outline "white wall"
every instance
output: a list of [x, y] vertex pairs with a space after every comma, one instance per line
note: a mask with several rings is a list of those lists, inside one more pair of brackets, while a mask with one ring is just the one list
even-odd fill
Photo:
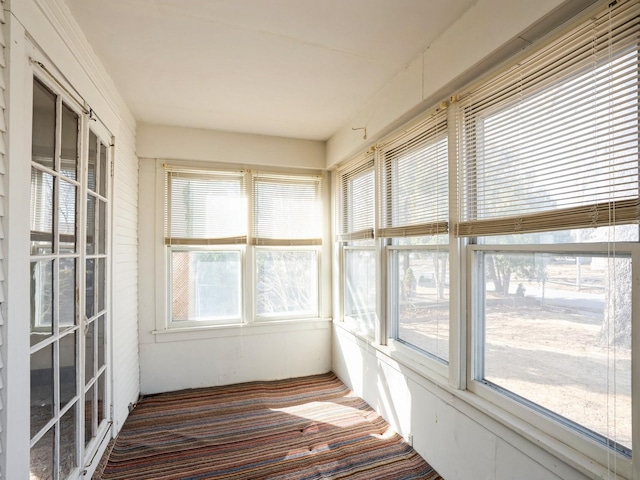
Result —
[[284, 167], [325, 169], [325, 142], [312, 141], [257, 135], [242, 134], [200, 129], [140, 124], [137, 131], [137, 152], [139, 157], [152, 158], [192, 160], [198, 161]]
[[[100, 63], [62, 0], [17, 0], [5, 5], [9, 33], [7, 43], [9, 70], [7, 85], [8, 137], [6, 171], [7, 176], [4, 256], [7, 260], [5, 267], [7, 281], [6, 324], [2, 332], [6, 348], [2, 353], [5, 362], [4, 377], [7, 393], [1, 418], [3, 448], [0, 460], [3, 478], [14, 479], [28, 478], [29, 467], [29, 350], [29, 310], [29, 244], [30, 112], [31, 106], [29, 102], [33, 70], [30, 57], [35, 55], [58, 75], [67, 80], [87, 102], [114, 136], [115, 145], [112, 213], [114, 217], [112, 235], [113, 263], [112, 274], [113, 288], [111, 350], [112, 360], [114, 427], [111, 434], [116, 434], [128, 414], [127, 406], [139, 397], [139, 367], [137, 351], [138, 315], [137, 284], [137, 205], [138, 161], [135, 152], [135, 121], [108, 75]], [[87, 466], [90, 475], [96, 465], [96, 461]], [[97, 458], [108, 441], [107, 437], [98, 453]]]
[[[346, 124], [331, 137], [327, 144], [327, 168], [332, 168], [349, 157], [364, 150], [388, 133], [419, 113], [447, 99], [470, 81], [475, 79], [489, 68], [508, 58], [557, 25], [596, 0], [479, 0], [472, 7], [393, 79]], [[362, 139], [362, 131], [353, 131], [352, 127], [367, 127], [367, 140]]]
[[406, 439], [412, 434], [414, 448], [447, 480], [489, 479], [496, 480], [545, 480], [549, 479], [582, 480], [589, 478], [459, 398], [448, 393], [447, 389], [436, 385], [414, 371], [392, 359], [381, 350], [373, 348], [337, 324], [333, 331], [333, 348], [332, 370], [352, 389], [375, 409]]
[[[152, 333], [164, 322], [163, 302], [166, 289], [163, 267], [164, 244], [163, 231], [163, 202], [162, 163], [167, 160], [195, 162], [201, 166], [211, 162], [232, 164], [320, 169], [324, 166], [325, 156], [324, 144], [319, 142], [152, 125], [140, 125], [138, 129], [137, 150], [140, 157], [139, 217], [140, 221], [140, 333], [141, 392], [146, 394], [181, 389], [230, 384], [249, 381], [279, 379], [328, 372], [331, 368], [331, 332], [329, 319], [315, 321], [274, 324], [249, 324], [244, 326], [202, 329], [194, 331]], [[323, 299], [327, 316], [330, 310], [330, 296]], [[324, 271], [328, 284], [329, 271]]]

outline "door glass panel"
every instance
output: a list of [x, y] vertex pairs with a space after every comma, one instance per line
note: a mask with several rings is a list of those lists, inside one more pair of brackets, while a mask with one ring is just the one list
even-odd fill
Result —
[[106, 202], [98, 200], [99, 217], [98, 232], [98, 253], [102, 254], [106, 254]]
[[74, 326], [76, 322], [76, 301], [75, 297], [76, 285], [76, 258], [61, 258], [59, 261], [59, 326], [62, 332], [70, 327]]
[[106, 179], [108, 174], [107, 171], [107, 150], [104, 144], [100, 143], [100, 161], [99, 176], [100, 180], [99, 189], [99, 194], [106, 197]]
[[30, 366], [30, 395], [31, 437], [35, 436], [53, 417], [54, 401], [54, 384], [53, 361], [53, 343], [32, 354]]
[[97, 292], [98, 308], [98, 312], [102, 312], [105, 307], [105, 285], [106, 279], [105, 262], [105, 258], [99, 258], [98, 261], [98, 266], [96, 274], [97, 280]]
[[95, 270], [95, 259], [88, 259], [86, 262], [86, 287], [85, 285], [86, 293], [86, 314], [87, 318], [93, 317], [95, 313], [94, 286]]
[[76, 186], [66, 181], [60, 180], [60, 192], [58, 213], [59, 239], [59, 249], [60, 253], [75, 253], [76, 249], [76, 204], [77, 190]]
[[31, 292], [30, 296], [31, 308], [31, 326], [30, 343], [33, 345], [51, 336], [53, 332], [53, 267], [53, 261], [37, 261], [31, 263]]
[[88, 184], [88, 188], [92, 191], [96, 191], [97, 163], [97, 138], [93, 131], [90, 131], [89, 136], [88, 159], [88, 176], [87, 180]]
[[63, 104], [62, 111], [62, 130], [61, 153], [61, 161], [60, 170], [62, 174], [71, 179], [75, 180], [77, 176], [78, 144], [78, 115], [70, 109], [67, 105]]
[[51, 169], [54, 169], [55, 139], [56, 105], [56, 96], [38, 80], [34, 80], [33, 97], [32, 139], [32, 160]]
[[53, 480], [54, 464], [54, 449], [55, 427], [53, 427], [31, 448], [30, 457], [30, 480]]
[[94, 363], [95, 348], [94, 344], [95, 330], [95, 321], [89, 325], [85, 338], [85, 383], [87, 383], [93, 378], [95, 370]]
[[72, 471], [77, 467], [76, 455], [77, 441], [76, 428], [77, 410], [77, 403], [67, 411], [62, 418], [60, 424], [60, 480], [67, 479]]
[[99, 378], [97, 383], [98, 387], [98, 391], [97, 414], [98, 424], [102, 423], [102, 420], [106, 419], [106, 412], [104, 408], [105, 392], [106, 385], [105, 384], [106, 375], [104, 371], [103, 371]]
[[32, 167], [31, 174], [31, 199], [30, 220], [31, 242], [31, 254], [35, 255], [44, 254], [51, 254], [53, 250], [53, 214], [54, 192], [54, 176]]
[[95, 197], [89, 194], [87, 197], [87, 215], [86, 238], [86, 254], [95, 254], [95, 223], [96, 219], [95, 214], [96, 201]]
[[98, 369], [105, 365], [105, 347], [106, 343], [105, 332], [105, 316], [103, 315], [96, 320], [98, 331]]
[[85, 447], [90, 443], [94, 434], [93, 426], [94, 412], [94, 389], [95, 383], [85, 392], [85, 414], [84, 429]]
[[59, 366], [60, 388], [60, 404], [63, 409], [76, 395], [77, 348], [76, 330], [61, 338], [59, 344], [60, 355]]

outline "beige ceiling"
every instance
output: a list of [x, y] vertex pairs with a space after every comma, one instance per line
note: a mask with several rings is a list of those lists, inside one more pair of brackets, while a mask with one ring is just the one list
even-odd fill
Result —
[[353, 117], [359, 109], [465, 11], [476, 0], [65, 0], [138, 121], [151, 123], [319, 140], [326, 140]]

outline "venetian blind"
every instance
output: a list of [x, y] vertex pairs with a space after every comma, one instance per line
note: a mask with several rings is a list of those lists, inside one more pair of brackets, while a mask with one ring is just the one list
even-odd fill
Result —
[[170, 245], [209, 245], [247, 242], [247, 210], [245, 180], [245, 174], [241, 171], [218, 171], [181, 169], [167, 166], [165, 180], [165, 244]]
[[252, 245], [320, 245], [322, 241], [322, 232], [323, 224], [321, 203], [322, 183], [322, 176], [316, 175], [294, 175], [263, 173], [254, 173], [252, 193], [253, 201], [253, 228]]
[[448, 232], [448, 168], [447, 113], [446, 109], [439, 109], [424, 121], [407, 131], [382, 148], [380, 155], [380, 219], [377, 235], [381, 237], [394, 237], [434, 235]]
[[345, 171], [339, 173], [341, 197], [341, 218], [340, 233], [338, 238], [341, 242], [374, 238], [375, 204], [375, 175], [373, 155], [368, 155], [364, 160], [356, 164], [346, 167]]
[[610, 7], [504, 73], [475, 89], [459, 103], [461, 140], [459, 161], [458, 210], [459, 219], [454, 234], [461, 236], [493, 235], [558, 230], [638, 222], [638, 37], [640, 21], [638, 2], [613, 2]]

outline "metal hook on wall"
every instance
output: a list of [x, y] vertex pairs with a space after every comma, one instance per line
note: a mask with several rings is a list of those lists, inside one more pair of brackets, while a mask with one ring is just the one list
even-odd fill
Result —
[[355, 131], [360, 130], [364, 130], [363, 140], [366, 140], [367, 138], [367, 128], [365, 127], [352, 127], [352, 130]]

